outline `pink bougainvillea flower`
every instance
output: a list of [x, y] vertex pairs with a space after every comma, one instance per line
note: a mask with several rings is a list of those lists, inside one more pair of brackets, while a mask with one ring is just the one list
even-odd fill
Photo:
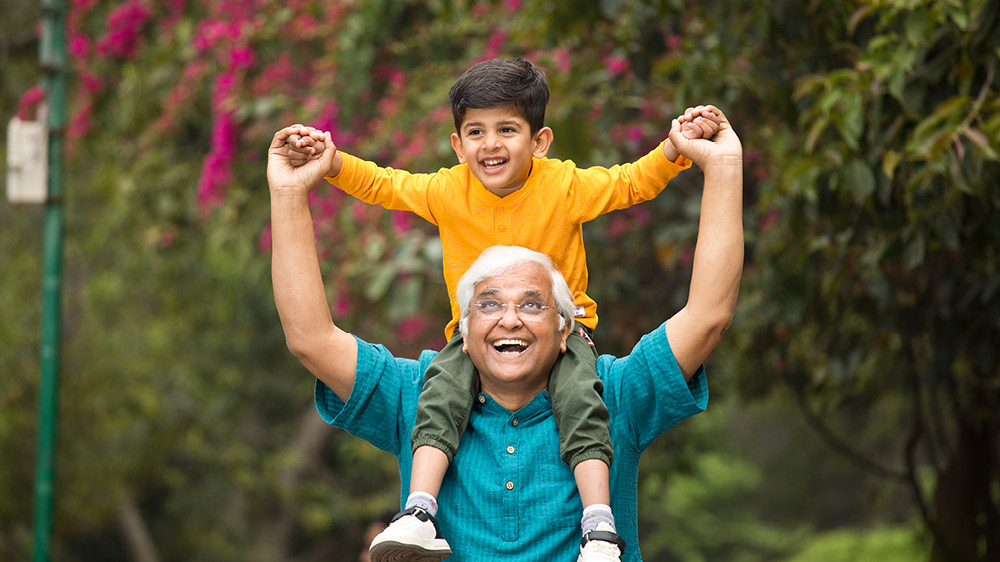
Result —
[[427, 334], [431, 326], [430, 322], [425, 317], [419, 316], [411, 316], [402, 319], [396, 323], [396, 331], [402, 341], [406, 343], [414, 343]]
[[230, 56], [230, 64], [231, 68], [243, 69], [252, 67], [255, 62], [255, 54], [251, 47], [247, 46], [241, 46], [233, 49]]
[[220, 106], [224, 105], [224, 95], [232, 89], [233, 75], [221, 75], [216, 82], [216, 110], [214, 118], [210, 151], [204, 162], [198, 186], [198, 202], [201, 209], [205, 211], [224, 200], [223, 190], [231, 178], [231, 168], [234, 157], [238, 133], [233, 111], [222, 110]]
[[412, 227], [412, 214], [408, 212], [398, 211], [392, 211], [392, 218], [393, 226], [397, 233], [402, 234], [408, 233]]
[[480, 60], [487, 60], [498, 57], [502, 47], [508, 37], [506, 32], [501, 30], [497, 30], [487, 39], [485, 47], [484, 53]]
[[347, 318], [353, 310], [353, 302], [347, 290], [342, 286], [338, 288], [336, 297], [332, 309], [335, 318], [340, 319]]
[[626, 128], [625, 134], [627, 139], [630, 141], [637, 143], [641, 142], [644, 136], [643, 130], [641, 125], [631, 125]]
[[124, 59], [133, 59], [138, 48], [141, 29], [150, 16], [150, 11], [138, 0], [129, 0], [114, 10], [109, 16], [107, 22], [108, 30], [106, 35], [98, 42], [97, 49], [98, 53]]
[[82, 60], [90, 57], [91, 47], [91, 39], [86, 35], [71, 29], [69, 32], [68, 51], [70, 56], [74, 59]]
[[603, 60], [604, 64], [611, 74], [616, 77], [624, 75], [629, 69], [629, 65], [627, 60], [624, 56], [616, 55], [608, 55]]
[[39, 85], [35, 85], [23, 93], [18, 102], [17, 118], [23, 121], [32, 120], [36, 118], [37, 110], [39, 105], [45, 98], [45, 90]]
[[270, 253], [272, 249], [272, 228], [270, 222], [261, 232], [258, 238], [258, 249], [262, 254]]

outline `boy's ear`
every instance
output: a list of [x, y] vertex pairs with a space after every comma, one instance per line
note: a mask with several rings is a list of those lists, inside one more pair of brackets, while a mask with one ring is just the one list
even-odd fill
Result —
[[464, 154], [462, 150], [462, 142], [460, 136], [456, 133], [452, 133], [451, 138], [452, 147], [456, 154], [458, 160], [460, 164], [465, 162], [465, 158]]
[[551, 128], [547, 127], [544, 127], [536, 132], [533, 138], [533, 149], [532, 154], [534, 157], [541, 158], [545, 157], [550, 146], [554, 138], [554, 134]]

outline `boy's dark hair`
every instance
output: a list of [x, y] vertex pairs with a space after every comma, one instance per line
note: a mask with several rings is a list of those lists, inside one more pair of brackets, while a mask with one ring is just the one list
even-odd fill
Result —
[[526, 119], [533, 135], [544, 126], [545, 112], [549, 97], [549, 87], [545, 73], [530, 62], [521, 58], [496, 58], [481, 62], [468, 69], [456, 80], [449, 93], [450, 100], [456, 131], [461, 134], [460, 129], [467, 109], [489, 109], [509, 106]]

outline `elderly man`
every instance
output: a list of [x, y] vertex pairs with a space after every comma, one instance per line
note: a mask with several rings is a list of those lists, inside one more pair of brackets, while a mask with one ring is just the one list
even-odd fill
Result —
[[[564, 280], [547, 257], [528, 250], [508, 247], [488, 250], [464, 276], [457, 290], [466, 349], [479, 371], [481, 390], [459, 449], [441, 487], [437, 500], [448, 508], [437, 523], [453, 549], [453, 560], [571, 560], [579, 551], [578, 518], [582, 508], [572, 472], [559, 458], [558, 434], [546, 391], [550, 369], [563, 349], [572, 324], [572, 301]], [[715, 140], [686, 140], [675, 120], [669, 135], [676, 148], [701, 168], [704, 174], [700, 224], [687, 305], [644, 337], [626, 358], [600, 357], [597, 371], [604, 384], [603, 398], [608, 407], [615, 458], [611, 468], [611, 499], [619, 533], [631, 547], [617, 553], [625, 560], [640, 560], [637, 532], [637, 479], [640, 453], [662, 432], [706, 407], [708, 393], [703, 364], [731, 323], [743, 262], [742, 199], [742, 150], [737, 136], [724, 116]], [[287, 129], [277, 132], [269, 149], [268, 174], [272, 206], [273, 278], [275, 299], [289, 348], [316, 377], [315, 405], [325, 420], [397, 456], [403, 489], [407, 491], [412, 457], [409, 442], [424, 370], [435, 354], [427, 350], [416, 360], [395, 358], [383, 347], [366, 343], [335, 326], [325, 297], [308, 203], [308, 190], [320, 180], [327, 163], [315, 160], [297, 168], [288, 163]], [[433, 520], [427, 541], [435, 541]]]

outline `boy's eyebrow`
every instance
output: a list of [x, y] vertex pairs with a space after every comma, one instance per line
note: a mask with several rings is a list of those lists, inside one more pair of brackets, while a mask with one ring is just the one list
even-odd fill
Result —
[[[480, 122], [468, 122], [462, 125], [462, 130], [467, 130], [470, 128], [485, 128], [485, 124]], [[508, 120], [501, 121], [496, 124], [499, 126], [512, 126], [516, 127], [521, 125], [517, 120], [512, 119]]]

